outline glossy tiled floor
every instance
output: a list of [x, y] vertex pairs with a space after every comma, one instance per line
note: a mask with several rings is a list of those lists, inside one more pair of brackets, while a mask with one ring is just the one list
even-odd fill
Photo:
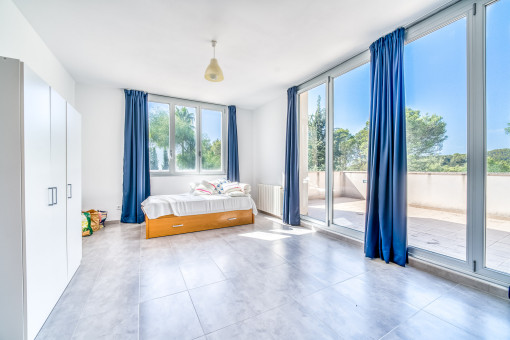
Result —
[[404, 268], [364, 258], [362, 250], [359, 246], [304, 229], [287, 230], [267, 216], [260, 214], [252, 225], [146, 240], [143, 225], [111, 225], [84, 240], [84, 256], [83, 263], [40, 333], [38, 339], [320, 339], [510, 339], [510, 302], [408, 267]]

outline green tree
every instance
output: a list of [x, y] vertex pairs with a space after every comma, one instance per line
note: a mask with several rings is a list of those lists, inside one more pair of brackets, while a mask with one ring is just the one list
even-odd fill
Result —
[[430, 115], [426, 114], [422, 115], [419, 110], [414, 110], [406, 107], [407, 142], [407, 149], [409, 154], [418, 157], [435, 155], [442, 151], [443, 143], [448, 137], [446, 134], [446, 122], [444, 122], [442, 117], [435, 114]]
[[326, 141], [326, 112], [325, 108], [321, 107], [321, 97], [318, 95], [316, 110], [308, 118], [308, 171], [325, 171]]
[[350, 133], [348, 129], [339, 128], [335, 128], [333, 135], [333, 147], [334, 171], [342, 171], [347, 170], [348, 165], [351, 163], [353, 156], [354, 152], [355, 144], [354, 136]]
[[438, 164], [433, 164], [440, 160], [438, 159], [434, 162], [434, 156], [438, 155], [442, 149], [444, 141], [449, 137], [446, 134], [446, 124], [441, 116], [434, 114], [431, 115], [427, 114], [422, 115], [419, 110], [414, 110], [406, 107], [407, 142], [408, 162], [408, 167], [409, 171], [434, 171], [430, 168], [437, 168]]
[[502, 149], [495, 149], [487, 152], [487, 172], [510, 172], [510, 148], [504, 148]]
[[368, 154], [369, 127], [369, 121], [367, 121], [364, 128], [359, 131], [353, 136], [355, 143], [354, 142], [355, 147], [353, 151], [353, 159], [350, 165], [348, 170], [365, 171], [367, 170]]
[[[169, 146], [169, 116], [168, 112], [161, 108], [157, 108], [149, 112], [149, 146], [150, 150], [149, 157], [151, 170], [167, 170], [168, 168], [168, 156], [167, 149]], [[159, 169], [159, 163], [157, 149], [164, 149], [163, 158], [163, 168]]]
[[181, 170], [190, 170], [195, 169], [196, 143], [195, 124], [195, 117], [194, 113], [190, 113], [186, 107], [175, 107], [175, 138], [177, 161], [177, 167]]
[[162, 109], [158, 109], [160, 110], [155, 110], [149, 113], [149, 127], [150, 125], [149, 134], [149, 140], [152, 145], [160, 148], [164, 148], [169, 146], [169, 116], [168, 112]]
[[505, 129], [505, 133], [510, 135], [510, 123], [507, 123], [507, 127]]
[[334, 171], [344, 171], [348, 170], [355, 171], [366, 171], [367, 167], [368, 151], [369, 122], [367, 121], [364, 128], [358, 131], [356, 134], [352, 135], [348, 129], [339, 128], [335, 128], [333, 135], [333, 145], [334, 167]]
[[158, 158], [157, 154], [156, 149], [155, 147], [150, 147], [149, 159], [150, 161], [150, 170], [159, 170]]
[[221, 169], [221, 142], [218, 138], [212, 142], [206, 134], [202, 134], [202, 167], [207, 170], [217, 170]]

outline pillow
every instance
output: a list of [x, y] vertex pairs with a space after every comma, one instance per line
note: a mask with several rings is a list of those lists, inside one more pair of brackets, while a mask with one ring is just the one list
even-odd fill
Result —
[[249, 195], [241, 191], [233, 191], [226, 194], [227, 195], [231, 197], [245, 197]]
[[239, 185], [244, 193], [247, 194], [249, 194], [251, 192], [251, 188], [250, 184], [244, 183], [239, 183]]
[[219, 183], [218, 186], [218, 192], [221, 194], [225, 193], [224, 192], [223, 186], [228, 183], [230, 183], [230, 181], [226, 179], [219, 179], [218, 182]]
[[213, 183], [215, 182], [213, 181], [202, 180], [201, 185], [202, 185], [208, 189], [208, 190], [214, 192], [212, 193], [217, 193], [218, 191], [217, 184]]
[[189, 193], [190, 191], [190, 193], [194, 193], [195, 190], [199, 183], [191, 182], [189, 183], [190, 189]]
[[239, 192], [243, 193], [243, 191], [241, 187], [238, 182], [233, 182], [229, 183], [225, 183], [222, 188], [223, 188], [223, 193], [226, 194], [233, 192]]
[[212, 190], [204, 185], [203, 184], [199, 184], [195, 189], [193, 193], [195, 195], [212, 195], [214, 192], [214, 190]]

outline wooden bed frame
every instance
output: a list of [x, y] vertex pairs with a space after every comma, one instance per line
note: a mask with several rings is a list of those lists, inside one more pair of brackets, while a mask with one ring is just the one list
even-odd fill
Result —
[[146, 239], [164, 236], [200, 231], [221, 228], [249, 224], [254, 223], [254, 216], [251, 208], [248, 210], [239, 210], [226, 212], [206, 214], [185, 216], [166, 215], [155, 219], [149, 219], [145, 214], [146, 230]]

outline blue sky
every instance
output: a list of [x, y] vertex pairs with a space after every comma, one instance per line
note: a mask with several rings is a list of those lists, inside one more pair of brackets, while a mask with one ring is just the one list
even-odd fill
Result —
[[487, 93], [487, 144], [488, 150], [499, 148], [510, 148], [510, 135], [506, 135], [503, 130], [510, 121], [510, 10], [510, 0], [502, 0], [489, 6], [487, 12], [487, 32], [486, 45], [487, 51], [486, 55], [487, 75], [486, 83]]
[[[404, 57], [406, 100], [406, 106], [427, 113], [441, 115], [447, 124], [448, 139], [443, 144], [442, 154], [466, 153], [467, 145], [467, 96], [466, 19], [463, 18], [405, 46]], [[487, 16], [487, 140], [488, 150], [510, 147], [510, 136], [504, 134], [504, 129], [510, 121], [510, 19], [510, 0], [503, 0], [489, 6]], [[363, 128], [369, 116], [370, 98], [369, 77], [369, 64], [366, 64], [334, 79], [334, 128], [348, 128], [353, 134]], [[309, 112], [315, 112], [317, 97], [321, 95], [321, 105], [325, 107], [325, 85], [321, 85], [309, 91]]]
[[218, 111], [209, 110], [203, 109], [202, 112], [202, 133], [207, 135], [212, 142], [217, 139], [221, 140], [221, 122], [222, 112]]

